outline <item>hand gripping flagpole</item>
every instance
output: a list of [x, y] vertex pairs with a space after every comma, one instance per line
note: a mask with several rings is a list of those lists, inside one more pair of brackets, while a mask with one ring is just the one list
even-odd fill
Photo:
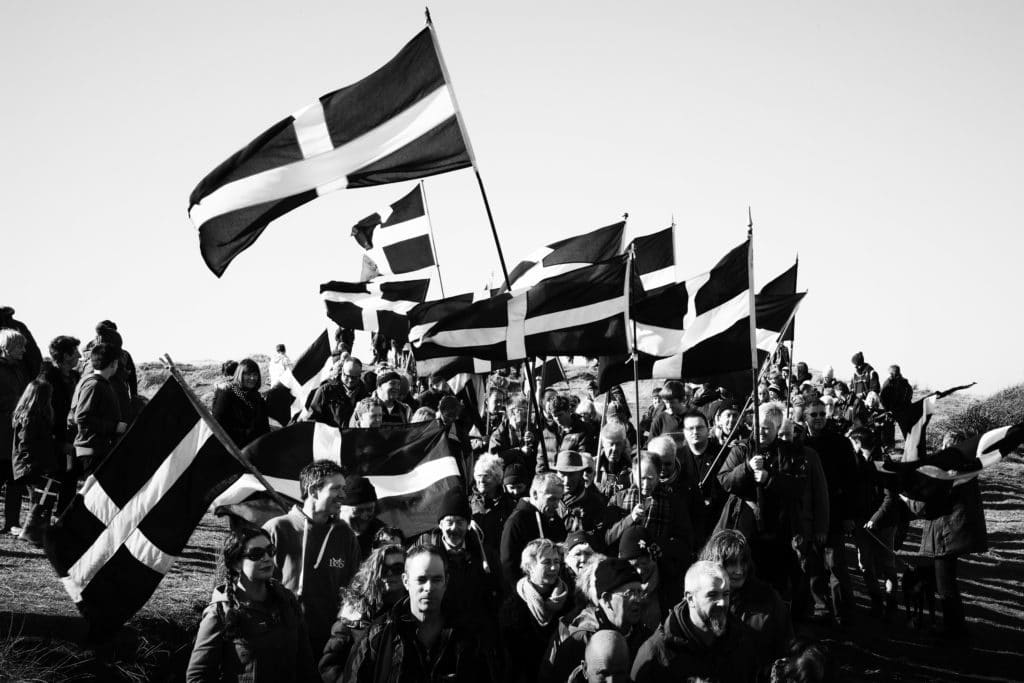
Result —
[[[486, 191], [464, 119], [456, 97], [454, 87], [441, 50], [438, 35], [430, 14], [429, 8], [425, 8], [425, 15], [431, 38], [445, 82], [449, 90], [458, 125], [477, 181], [495, 244], [506, 287], [511, 293], [512, 287], [510, 277]], [[539, 423], [542, 420], [531, 364], [525, 361], [523, 365], [530, 390], [530, 400]], [[548, 456], [542, 428], [541, 430], [539, 444], [546, 465], [548, 465]]]
[[[288, 512], [293, 507], [302, 510], [297, 506], [290, 505], [271, 485], [266, 479], [263, 474], [258, 471], [241, 451], [224, 429], [216, 420], [207, 407], [194, 392], [169, 355], [165, 354], [161, 359], [167, 366], [172, 376], [181, 387], [192, 405], [214, 435], [230, 455], [236, 459], [249, 473], [253, 475], [266, 490], [272, 499], [283, 511]], [[304, 510], [302, 515], [309, 519]]]

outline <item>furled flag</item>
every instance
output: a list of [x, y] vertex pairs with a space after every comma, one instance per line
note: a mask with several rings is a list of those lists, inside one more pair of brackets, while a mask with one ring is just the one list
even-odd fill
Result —
[[[280, 493], [299, 500], [298, 480], [301, 469], [315, 459], [327, 459], [339, 463], [348, 474], [366, 476], [375, 487], [378, 499], [377, 516], [385, 525], [399, 527], [408, 538], [436, 526], [438, 506], [447, 490], [463, 486], [464, 479], [457, 459], [458, 444], [452, 442], [446, 429], [437, 420], [406, 425], [390, 425], [376, 429], [339, 429], [321, 423], [301, 422], [264, 436], [248, 445], [244, 451], [254, 465]], [[255, 479], [245, 474], [213, 502], [219, 512], [233, 514], [254, 523], [261, 523], [283, 512], [269, 506]]]
[[[354, 283], [332, 281], [321, 285], [320, 292], [325, 304], [327, 317], [334, 323], [344, 328], [379, 333], [392, 340], [404, 341], [408, 338], [409, 328], [408, 312], [427, 298], [431, 280], [423, 279], [396, 281], [377, 281]], [[463, 299], [472, 301], [472, 296], [464, 294]]]
[[309, 347], [297, 359], [291, 369], [283, 372], [279, 380], [264, 393], [264, 400], [267, 407], [268, 416], [280, 426], [286, 425], [305, 408], [307, 400], [313, 391], [329, 376], [334, 364], [333, 354], [337, 348], [338, 342], [336, 336], [337, 326], [332, 323], [329, 328], [320, 334]]
[[[508, 272], [513, 291], [518, 291], [532, 286], [546, 279], [604, 261], [608, 260], [623, 252], [622, 244], [625, 222], [620, 222], [580, 235], [576, 235], [556, 242], [538, 249]], [[507, 287], [503, 285], [499, 291], [507, 291]]]
[[[624, 352], [627, 348], [626, 325], [627, 294], [626, 287], [627, 262], [625, 257], [617, 257], [608, 261], [552, 277], [517, 293], [503, 293], [482, 301], [453, 303], [450, 299], [422, 304], [409, 311], [410, 335], [417, 361], [462, 355], [488, 360], [513, 361], [533, 356], [568, 355], [596, 356]], [[442, 307], [447, 314], [442, 317], [436, 314]]]
[[454, 100], [445, 80], [428, 26], [384, 66], [358, 82], [320, 97], [311, 105], [275, 124], [216, 168], [197, 185], [189, 199], [189, 216], [200, 234], [201, 253], [209, 268], [219, 277], [237, 255], [254, 243], [271, 221], [327, 192], [348, 187], [361, 187], [415, 179], [468, 167], [471, 161], [457, 121]]
[[212, 435], [175, 379], [166, 381], [117, 445], [91, 476], [46, 536], [46, 552], [65, 589], [95, 632], [112, 632], [137, 612], [147, 601], [182, 551], [213, 499], [243, 472], [243, 468]]

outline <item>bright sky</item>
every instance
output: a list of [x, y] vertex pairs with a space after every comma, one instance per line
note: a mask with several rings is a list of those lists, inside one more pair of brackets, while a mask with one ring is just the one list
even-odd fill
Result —
[[[851, 353], [861, 349], [880, 372], [896, 361], [912, 381], [937, 388], [977, 380], [985, 393], [1024, 380], [1020, 270], [1024, 175], [1024, 3], [1014, 1], [722, 2], [564, 2], [470, 3], [445, 0], [431, 9], [510, 265], [540, 244], [614, 222], [628, 210], [630, 231], [646, 234], [675, 220], [679, 274], [695, 275], [744, 238], [747, 206], [753, 207], [758, 285], [801, 257], [800, 286], [811, 291], [798, 317], [796, 356], [819, 368], [832, 363], [841, 377], [849, 376]], [[407, 192], [411, 184], [336, 192], [275, 222], [218, 280], [205, 267], [186, 211], [188, 194], [207, 172], [272, 124], [326, 92], [356, 81], [384, 63], [424, 25], [421, 2], [237, 2], [1, 3], [0, 62], [4, 64], [2, 180], [5, 217], [0, 264], [0, 305], [12, 305], [42, 343], [62, 332], [88, 339], [97, 320], [114, 319], [138, 362], [167, 352], [179, 359], [236, 358], [286, 343], [293, 358], [324, 326], [318, 283], [357, 276], [358, 248], [348, 234], [352, 223]], [[446, 292], [477, 289], [498, 265], [473, 173], [462, 171], [426, 181]]]

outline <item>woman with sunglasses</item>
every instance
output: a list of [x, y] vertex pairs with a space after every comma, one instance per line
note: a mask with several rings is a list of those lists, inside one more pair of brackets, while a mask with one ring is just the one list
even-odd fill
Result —
[[258, 528], [246, 527], [232, 531], [225, 540], [223, 555], [226, 583], [215, 589], [211, 603], [204, 611], [186, 675], [188, 683], [212, 681], [282, 682], [319, 681], [304, 622], [296, 597], [273, 578], [276, 549], [266, 531]]
[[405, 555], [401, 545], [389, 544], [374, 549], [362, 564], [348, 587], [342, 590], [340, 610], [319, 663], [320, 674], [324, 682], [342, 681], [346, 662], [355, 643], [361, 639], [365, 631], [373, 620], [390, 610], [405, 594], [402, 578], [405, 562]]

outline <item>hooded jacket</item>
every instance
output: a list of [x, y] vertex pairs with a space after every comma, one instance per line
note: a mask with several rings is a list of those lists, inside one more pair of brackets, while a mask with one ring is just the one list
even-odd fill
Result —
[[228, 599], [223, 585], [216, 588], [211, 601], [203, 613], [186, 674], [187, 683], [204, 683], [214, 681], [245, 681], [251, 683], [287, 683], [301, 681], [319, 681], [305, 628], [296, 598], [275, 580], [267, 583], [268, 599], [263, 605], [241, 605], [237, 607], [238, 622], [231, 635], [226, 632]]
[[565, 540], [567, 533], [562, 520], [556, 516], [549, 518], [539, 512], [529, 499], [521, 499], [506, 522], [502, 532], [500, 544], [500, 561], [504, 580], [507, 586], [513, 586], [522, 574], [520, 567], [522, 551], [530, 541], [543, 537], [559, 543]]
[[792, 622], [788, 608], [774, 588], [753, 576], [748, 575], [742, 588], [730, 594], [730, 613], [734, 615], [748, 627], [757, 666], [763, 670], [774, 662], [776, 658], [786, 655], [788, 647], [794, 636]]
[[741, 683], [755, 680], [756, 672], [753, 649], [744, 624], [729, 614], [725, 633], [708, 645], [701, 640], [690, 619], [686, 602], [675, 606], [658, 630], [642, 646], [634, 659], [631, 678], [635, 683], [674, 682], [697, 678], [725, 683]]

